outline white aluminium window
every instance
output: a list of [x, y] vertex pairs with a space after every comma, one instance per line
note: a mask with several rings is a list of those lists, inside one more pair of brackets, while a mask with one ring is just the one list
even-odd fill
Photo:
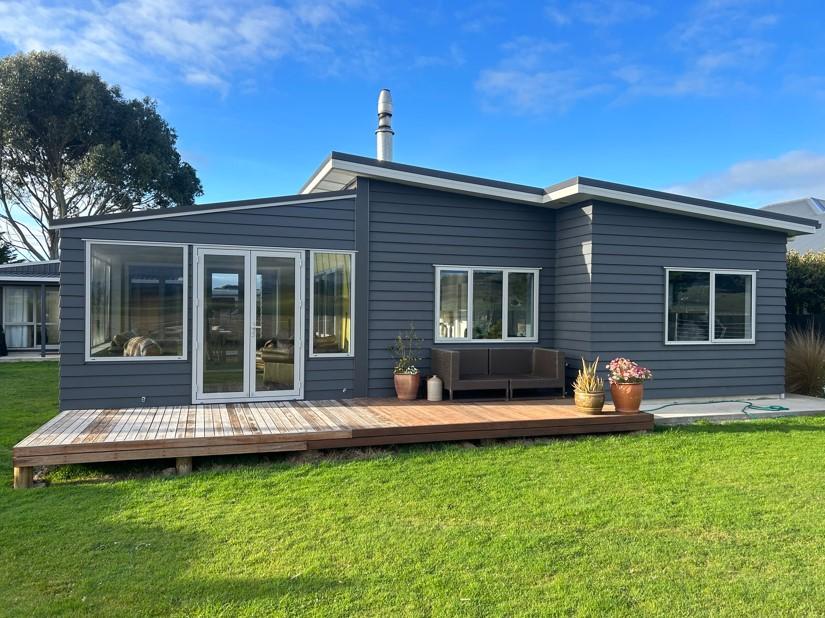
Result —
[[445, 266], [436, 265], [435, 270], [435, 343], [464, 342], [538, 342], [538, 316], [539, 268], [520, 268]]
[[726, 344], [755, 344], [756, 271], [678, 268], [666, 268], [665, 345]]
[[188, 258], [186, 245], [158, 243], [90, 240], [86, 242], [86, 361], [185, 360], [187, 356], [188, 306]]
[[310, 252], [311, 293], [310, 298], [310, 358], [347, 357], [353, 356], [353, 330], [355, 274], [354, 265], [355, 253], [345, 251], [319, 251]]

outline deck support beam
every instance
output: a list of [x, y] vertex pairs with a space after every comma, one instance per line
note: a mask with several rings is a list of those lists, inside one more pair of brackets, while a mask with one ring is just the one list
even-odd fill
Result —
[[184, 476], [192, 473], [192, 457], [177, 457], [176, 460], [176, 471], [179, 476]]
[[27, 467], [14, 467], [14, 489], [25, 489], [33, 487], [33, 467], [25, 466]]

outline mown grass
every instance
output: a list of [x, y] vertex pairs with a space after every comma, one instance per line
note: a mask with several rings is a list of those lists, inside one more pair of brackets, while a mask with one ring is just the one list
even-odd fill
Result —
[[[55, 366], [36, 364], [0, 365], [0, 443], [4, 484], [0, 497], [0, 613], [11, 615], [377, 616], [598, 615], [822, 615], [825, 604], [825, 418], [804, 418], [693, 426], [644, 435], [495, 443], [476, 448], [424, 446], [378, 452], [369, 457], [322, 458], [314, 461], [244, 458], [201, 461], [192, 477], [166, 478], [157, 473], [165, 465], [91, 467], [51, 478], [51, 487], [16, 492], [10, 489], [10, 446], [55, 412]], [[78, 476], [93, 479], [80, 483], [63, 480]]]

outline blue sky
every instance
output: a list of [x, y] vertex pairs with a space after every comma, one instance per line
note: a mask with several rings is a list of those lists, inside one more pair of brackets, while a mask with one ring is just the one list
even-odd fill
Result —
[[0, 0], [0, 54], [32, 49], [59, 49], [76, 67], [95, 70], [133, 96], [152, 95], [178, 134], [181, 152], [197, 169], [205, 188], [204, 202], [294, 193], [331, 149], [374, 156], [375, 101], [380, 87], [393, 90], [396, 161], [541, 186], [582, 175], [752, 205], [809, 195], [825, 196], [825, 5], [822, 1], [714, 0], [656, 2], [641, 0], [453, 3], [422, 0], [413, 3], [336, 0], [281, 2], [218, 2], [147, 0], [92, 3]]

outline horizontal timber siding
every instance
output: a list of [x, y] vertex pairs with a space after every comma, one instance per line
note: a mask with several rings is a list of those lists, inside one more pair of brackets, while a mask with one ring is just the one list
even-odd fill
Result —
[[[188, 337], [187, 361], [127, 361], [85, 362], [84, 338], [85, 282], [85, 239], [224, 245], [275, 249], [292, 248], [354, 250], [354, 200], [348, 197], [338, 200], [204, 213], [171, 218], [133, 220], [99, 226], [75, 227], [61, 230], [61, 290], [60, 294], [61, 316], [60, 407], [66, 409], [137, 406], [142, 395], [147, 397], [146, 405], [184, 405], [192, 402], [192, 335]], [[317, 359], [305, 358], [305, 398], [310, 399], [339, 398], [353, 393], [353, 358]], [[193, 323], [191, 312], [193, 274], [191, 246], [188, 250], [189, 268], [189, 329]], [[307, 330], [309, 326], [308, 312], [310, 288], [306, 286]], [[309, 262], [306, 255], [307, 278]]]
[[567, 357], [569, 379], [580, 365], [580, 357], [591, 361], [591, 315], [590, 311], [592, 263], [592, 205], [578, 205], [564, 208], [557, 212], [555, 288], [555, 344]]
[[[591, 304], [591, 350], [605, 360], [618, 356], [628, 356], [653, 370], [654, 378], [646, 387], [648, 396], [664, 398], [772, 394], [784, 392], [784, 369], [786, 236], [781, 233], [658, 212], [620, 205], [597, 202], [593, 204], [593, 282]], [[756, 345], [664, 345], [665, 267], [758, 270], [756, 281]]]
[[[547, 209], [412, 187], [405, 185], [371, 180], [369, 200], [370, 259], [369, 280], [369, 343], [368, 394], [373, 397], [393, 394], [392, 373], [393, 360], [388, 348], [398, 333], [413, 323], [423, 340], [423, 358], [418, 366], [425, 377], [430, 371], [430, 349], [433, 344], [434, 324], [435, 264], [473, 266], [518, 267], [542, 268], [539, 278], [539, 345], [551, 346], [553, 342], [555, 213]], [[516, 346], [521, 344], [509, 342], [482, 344], [443, 344], [451, 349], [463, 345]]]

